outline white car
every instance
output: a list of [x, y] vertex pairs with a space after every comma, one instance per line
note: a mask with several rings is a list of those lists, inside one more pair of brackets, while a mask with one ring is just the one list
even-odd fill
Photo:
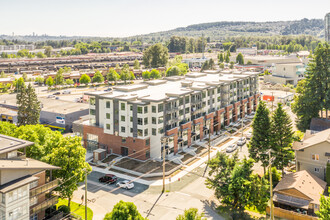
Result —
[[247, 139], [251, 139], [252, 137], [252, 132], [251, 131], [247, 133], [246, 136]]
[[70, 90], [66, 90], [61, 93], [63, 94], [71, 94], [71, 91]]
[[55, 98], [55, 95], [48, 95], [47, 98]]
[[241, 137], [237, 142], [238, 147], [239, 146], [243, 146], [246, 142], [246, 138], [245, 137]]
[[231, 144], [233, 145], [229, 145], [226, 149], [226, 152], [229, 153], [230, 153], [236, 150], [237, 149], [237, 145], [235, 144]]
[[129, 181], [130, 180], [123, 180], [125, 181], [120, 181], [116, 183], [116, 186], [119, 187], [127, 189], [130, 189], [134, 188], [134, 183]]

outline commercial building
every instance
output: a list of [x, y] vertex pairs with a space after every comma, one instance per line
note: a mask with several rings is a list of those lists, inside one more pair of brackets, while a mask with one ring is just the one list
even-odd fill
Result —
[[0, 107], [0, 113], [1, 121], [3, 121], [8, 122], [13, 124], [17, 124], [17, 110], [15, 110], [7, 108]]
[[325, 16], [325, 39], [329, 44], [330, 42], [330, 13], [327, 13]]
[[23, 49], [30, 50], [34, 50], [35, 48], [35, 46], [33, 45], [0, 45], [0, 53], [4, 52], [5, 51], [21, 50]]
[[296, 171], [306, 170], [320, 178], [320, 179], [325, 180], [327, 163], [330, 163], [330, 129], [328, 129], [320, 132], [314, 133], [310, 131], [306, 131], [304, 138], [301, 142], [294, 142], [293, 147], [296, 153]]
[[[46, 163], [31, 159], [25, 157], [25, 149], [34, 144], [31, 142], [3, 135], [0, 135], [0, 195], [1, 199], [0, 206], [0, 220], [25, 220], [29, 219], [36, 220], [45, 218], [46, 209], [56, 204], [58, 200], [56, 196], [52, 195], [52, 190], [58, 186], [58, 180], [52, 180], [51, 172], [55, 169], [59, 168]], [[46, 171], [49, 171], [50, 175], [46, 176]], [[19, 151], [20, 149], [24, 149], [24, 151]]]
[[252, 64], [255, 64], [264, 66], [265, 68], [269, 68], [275, 65], [275, 64], [284, 63], [297, 63], [302, 62], [300, 58], [295, 55], [293, 56], [279, 56], [263, 55], [257, 56], [248, 56], [244, 57], [244, 59], [247, 63], [247, 61], [251, 61]]
[[83, 131], [84, 146], [90, 151], [100, 148], [106, 149], [108, 153], [115, 153], [144, 160], [151, 158], [161, 158], [162, 148], [161, 140], [165, 140], [166, 157], [172, 157], [189, 147], [194, 143], [204, 139], [208, 133], [213, 134], [219, 133], [222, 127], [234, 122], [255, 110], [257, 105], [259, 96], [258, 89], [258, 72], [216, 73], [201, 73], [195, 72], [181, 76], [169, 77], [162, 80], [154, 80], [139, 84], [114, 87], [114, 91], [106, 93], [102, 91], [86, 93], [90, 97], [89, 120], [84, 124]]
[[264, 78], [265, 82], [287, 84], [297, 85], [300, 80], [304, 79], [304, 74], [306, 71], [306, 65], [302, 63], [298, 62], [300, 63], [279, 63], [274, 65], [271, 69], [272, 74], [270, 75], [265, 75]]
[[197, 67], [201, 68], [204, 62], [205, 62], [209, 60], [209, 58], [204, 57], [202, 58], [196, 58], [184, 59], [183, 58], [182, 63], [184, 63], [188, 64], [188, 67], [191, 68]]
[[254, 56], [257, 55], [257, 48], [258, 47], [254, 46], [251, 48], [237, 48], [236, 51], [237, 55], [238, 53], [242, 53], [244, 55]]

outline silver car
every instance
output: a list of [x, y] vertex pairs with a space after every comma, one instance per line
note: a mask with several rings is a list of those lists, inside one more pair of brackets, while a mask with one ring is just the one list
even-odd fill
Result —
[[238, 147], [239, 146], [243, 146], [246, 142], [246, 138], [245, 137], [241, 137], [237, 142]]
[[226, 149], [226, 152], [229, 153], [230, 153], [236, 150], [238, 146], [236, 145], [238, 144], [231, 144], [233, 145], [229, 145]]

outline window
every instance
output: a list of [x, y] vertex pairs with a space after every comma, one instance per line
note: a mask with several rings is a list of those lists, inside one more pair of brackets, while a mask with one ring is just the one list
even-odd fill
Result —
[[318, 168], [314, 168], [314, 172], [319, 173], [320, 171], [320, 169]]
[[134, 106], [130, 105], [130, 111], [133, 111], [133, 107]]
[[124, 112], [125, 108], [125, 103], [121, 103], [121, 110], [123, 110]]
[[179, 105], [183, 105], [183, 98], [180, 98], [179, 101]]
[[96, 106], [95, 105], [95, 98], [94, 97], [90, 97], [90, 101], [89, 99], [90, 103], [90, 105]]
[[146, 146], [149, 146], [150, 144], [150, 139], [147, 139], [146, 142]]
[[95, 110], [94, 109], [90, 109], [90, 115], [95, 115]]
[[122, 137], [122, 143], [126, 143], [126, 138], [124, 137]]
[[110, 113], [106, 113], [106, 119], [110, 119]]
[[156, 113], [156, 106], [152, 106], [152, 113]]
[[110, 108], [110, 101], [106, 101], [106, 108]]
[[221, 88], [219, 86], [217, 89], [217, 93], [221, 94], [219, 93], [221, 93]]
[[130, 128], [130, 133], [133, 133], [133, 128]]
[[124, 122], [125, 122], [125, 116], [121, 116], [121, 121]]
[[133, 117], [131, 116], [130, 118], [130, 122], [133, 122]]
[[157, 131], [156, 128], [152, 128], [152, 135], [156, 136]]
[[191, 111], [190, 110], [188, 106], [185, 110], [185, 114], [187, 114]]
[[152, 124], [157, 124], [157, 122], [156, 117], [152, 117]]
[[125, 127], [121, 126], [121, 132], [125, 133]]
[[318, 161], [319, 159], [319, 155], [317, 154], [312, 154], [312, 160]]
[[106, 124], [106, 129], [109, 130], [110, 130], [110, 124]]
[[24, 197], [27, 196], [27, 186], [25, 186], [20, 188], [19, 188], [8, 193], [8, 201], [9, 203], [15, 201]]
[[30, 198], [30, 206], [32, 206], [38, 203], [38, 199], [35, 195], [35, 197]]
[[146, 152], [146, 158], [150, 158], [150, 151], [148, 149]]
[[144, 118], [144, 125], [147, 125], [148, 123], [148, 118]]
[[159, 128], [158, 130], [159, 134], [162, 134], [163, 132], [163, 128]]
[[142, 118], [138, 118], [137, 123], [139, 125], [143, 125], [143, 121]]
[[144, 108], [144, 113], [148, 113], [148, 107], [146, 105]]
[[205, 98], [206, 96], [206, 92], [202, 92], [202, 98]]
[[143, 110], [141, 106], [138, 106], [137, 111], [140, 115], [141, 114], [143, 113]]
[[163, 116], [160, 116], [158, 119], [158, 124], [164, 123], [163, 122]]
[[158, 112], [163, 112], [163, 104], [159, 104], [158, 107]]
[[144, 136], [148, 136], [148, 129], [145, 129], [144, 132]]
[[179, 110], [179, 114], [180, 116], [183, 115], [183, 110]]
[[2, 196], [1, 201], [4, 205], [6, 202], [6, 194], [0, 194], [2, 195], [1, 198]]
[[138, 137], [139, 136], [143, 136], [143, 134], [142, 129], [138, 129], [137, 132]]
[[186, 104], [189, 103], [189, 96], [186, 96], [185, 98], [185, 102]]

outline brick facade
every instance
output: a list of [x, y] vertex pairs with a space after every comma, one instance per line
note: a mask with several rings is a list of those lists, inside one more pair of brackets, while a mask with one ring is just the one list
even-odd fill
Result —
[[200, 118], [195, 119], [194, 118], [193, 123], [196, 124], [200, 123], [200, 139], [201, 141], [204, 137], [203, 126], [204, 128], [204, 117], [200, 117]]
[[[38, 187], [44, 185], [46, 182], [46, 173], [47, 172], [43, 171], [41, 172], [40, 172], [34, 175], [34, 176], [39, 177], [38, 182]], [[38, 196], [38, 203], [36, 204], [39, 204], [45, 201], [46, 199], [45, 193], [42, 193], [42, 194]], [[45, 211], [42, 211], [37, 214], [38, 215], [38, 219], [44, 219], [45, 217]]]
[[174, 149], [174, 156], [178, 151], [178, 130], [179, 130], [177, 126], [176, 128], [174, 128], [170, 130], [166, 131], [165, 135], [167, 136], [171, 136], [173, 137]]
[[248, 100], [247, 98], [241, 101], [241, 116], [242, 118], [245, 117], [245, 110]]
[[214, 117], [215, 119], [215, 123], [216, 123], [215, 127], [215, 131], [217, 131], [221, 130], [221, 122], [222, 124], [221, 119], [221, 113], [222, 115], [225, 111], [225, 109], [223, 108], [217, 111], [216, 112], [216, 116]]
[[230, 123], [230, 117], [229, 119], [230, 115], [230, 111], [233, 107], [233, 105], [230, 105], [226, 107], [225, 110], [225, 124], [227, 127]]
[[[148, 159], [146, 156], [146, 152], [151, 150], [150, 149], [150, 142], [148, 146], [146, 146], [146, 139], [142, 139], [130, 137], [127, 137], [125, 142], [122, 142], [122, 137], [104, 133], [102, 128], [93, 126], [85, 125], [84, 124], [83, 132], [84, 130], [84, 134], [83, 136], [84, 140], [87, 140], [87, 134], [93, 134], [98, 136], [98, 138], [99, 146], [103, 146], [107, 151], [107, 153], [113, 152], [114, 153], [121, 155], [122, 153], [122, 147], [124, 147], [128, 148], [128, 155], [133, 158], [144, 160]], [[84, 147], [87, 148], [87, 141], [84, 141]]]
[[188, 143], [188, 146], [191, 146], [191, 127], [192, 123], [190, 122], [183, 124], [179, 127], [181, 127], [181, 130], [185, 130], [186, 128], [188, 130], [187, 135], [188, 141], [187, 139]]
[[233, 114], [234, 118], [233, 116], [233, 121], [236, 122], [238, 118], [238, 107], [239, 109], [241, 104], [239, 101], [234, 104]]

